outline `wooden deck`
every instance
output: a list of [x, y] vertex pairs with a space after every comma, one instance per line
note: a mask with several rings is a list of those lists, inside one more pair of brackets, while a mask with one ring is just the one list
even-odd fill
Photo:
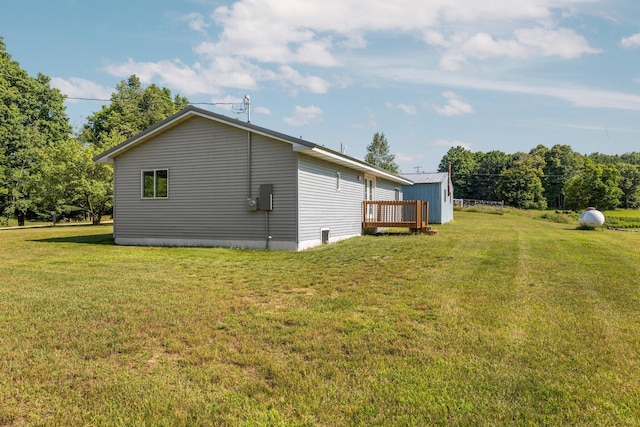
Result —
[[393, 227], [396, 228], [408, 228], [412, 232], [418, 232], [432, 234], [437, 233], [428, 225], [428, 202], [417, 200], [406, 200], [402, 201], [363, 201], [363, 228]]

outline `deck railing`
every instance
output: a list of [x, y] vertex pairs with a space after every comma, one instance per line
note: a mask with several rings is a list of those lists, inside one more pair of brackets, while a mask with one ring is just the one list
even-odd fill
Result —
[[417, 200], [405, 200], [401, 201], [363, 201], [363, 228], [392, 227], [397, 227], [408, 228], [413, 232], [418, 231], [425, 232], [430, 229], [428, 222], [428, 202]]

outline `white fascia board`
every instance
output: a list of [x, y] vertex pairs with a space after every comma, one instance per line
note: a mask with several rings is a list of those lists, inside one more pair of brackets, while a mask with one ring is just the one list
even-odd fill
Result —
[[336, 163], [356, 170], [360, 171], [398, 183], [409, 185], [414, 184], [411, 180], [389, 173], [341, 155], [324, 150], [318, 147], [294, 146], [294, 151], [296, 151], [326, 160], [332, 163]]
[[202, 112], [195, 110], [189, 110], [183, 114], [145, 133], [141, 134], [136, 138], [124, 143], [120, 146], [116, 146], [114, 150], [105, 152], [105, 154], [99, 158], [95, 159], [95, 163], [103, 163], [114, 164], [114, 157], [127, 150], [177, 124], [192, 116], [198, 116], [210, 120], [228, 125], [252, 133], [291, 144], [296, 148], [302, 149], [309, 148], [302, 144], [297, 144], [289, 139], [283, 138], [265, 131], [246, 126], [242, 122], [231, 119], [227, 120], [222, 120]]

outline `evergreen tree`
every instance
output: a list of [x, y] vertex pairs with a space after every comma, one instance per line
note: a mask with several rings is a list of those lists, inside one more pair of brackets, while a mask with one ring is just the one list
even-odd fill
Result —
[[399, 173], [399, 168], [395, 161], [395, 155], [389, 153], [389, 145], [384, 133], [380, 133], [376, 132], [371, 143], [367, 147], [367, 153], [365, 157], [366, 162], [386, 170], [393, 173]]

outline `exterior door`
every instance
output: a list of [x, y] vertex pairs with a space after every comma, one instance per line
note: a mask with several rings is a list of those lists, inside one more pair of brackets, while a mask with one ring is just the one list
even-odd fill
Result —
[[[374, 176], [364, 175], [365, 191], [365, 201], [371, 201], [375, 200], [375, 193], [376, 181]], [[369, 205], [367, 209], [367, 219], [374, 220], [374, 206]]]

